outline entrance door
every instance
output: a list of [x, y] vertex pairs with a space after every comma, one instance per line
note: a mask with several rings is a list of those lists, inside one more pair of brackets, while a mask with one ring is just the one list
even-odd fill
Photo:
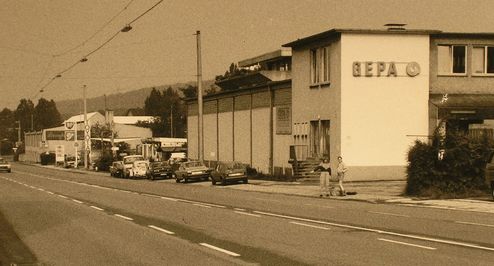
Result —
[[311, 141], [310, 139], [311, 145], [310, 149], [311, 151], [311, 156], [317, 158], [325, 157], [330, 158], [330, 120], [318, 120], [316, 121], [311, 121], [311, 134], [310, 132]]

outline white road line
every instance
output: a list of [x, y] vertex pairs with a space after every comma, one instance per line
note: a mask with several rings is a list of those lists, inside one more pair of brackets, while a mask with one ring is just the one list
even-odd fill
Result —
[[369, 213], [378, 214], [391, 216], [404, 217], [411, 217], [407, 215], [397, 214], [391, 213], [381, 212], [368, 211]]
[[494, 251], [494, 248], [485, 247], [480, 245], [463, 242], [452, 241], [434, 238], [418, 236], [417, 235], [394, 233], [396, 232], [386, 231], [356, 226], [333, 223], [322, 221], [282, 215], [266, 212], [256, 211], [252, 211], [255, 213], [270, 216], [301, 221], [303, 221], [327, 225], [344, 228], [364, 231], [396, 236], [407, 238], [433, 242], [453, 245], [491, 251]]
[[315, 228], [320, 229], [326, 230], [330, 230], [330, 229], [326, 227], [316, 226], [308, 224], [301, 223], [295, 222], [290, 222], [290, 223], [303, 226]]
[[239, 257], [241, 255], [218, 247], [205, 243], [198, 243], [201, 245], [215, 250], [218, 251], [222, 252], [231, 256]]
[[84, 202], [74, 199], [71, 200], [73, 201], [80, 204]]
[[178, 199], [166, 197], [163, 196], [159, 198], [166, 200], [173, 201], [177, 202], [178, 200]]
[[455, 221], [455, 223], [463, 224], [472, 225], [482, 226], [489, 227], [494, 227], [494, 225], [487, 224], [475, 223], [471, 222]]
[[45, 191], [49, 194], [55, 195], [54, 194], [54, 193], [50, 191]]
[[42, 188], [38, 188], [39, 191], [46, 191]]
[[234, 208], [234, 210], [241, 211], [246, 211], [246, 209], [236, 208]]
[[208, 203], [199, 203], [201, 204], [213, 207], [222, 208], [226, 208], [226, 206], [214, 204]]
[[431, 250], [436, 250], [437, 248], [425, 246], [419, 245], [408, 243], [396, 241], [387, 239], [379, 238], [378, 239], [378, 240], [383, 241], [399, 244], [404, 245], [415, 247]]
[[206, 208], [211, 208], [213, 207], [209, 206], [197, 203], [194, 203], [193, 205]]
[[245, 212], [239, 211], [233, 211], [236, 213], [244, 215], [252, 216], [257, 217], [261, 217], [261, 216], [257, 214], [253, 214]]
[[118, 214], [114, 214], [114, 216], [116, 216], [126, 220], [130, 220], [130, 221], [134, 219], [132, 218]]
[[165, 233], [168, 234], [172, 235], [175, 234], [175, 233], [159, 227], [153, 225], [149, 225], [147, 226], [151, 228]]
[[57, 195], [57, 196], [62, 198], [67, 199], [67, 197], [63, 195]]
[[91, 208], [101, 211], [105, 210], [104, 209], [94, 206], [90, 206]]

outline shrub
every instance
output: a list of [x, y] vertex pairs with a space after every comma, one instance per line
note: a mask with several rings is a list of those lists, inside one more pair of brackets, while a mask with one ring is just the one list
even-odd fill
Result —
[[[418, 141], [411, 147], [408, 153], [407, 179], [406, 194], [417, 196], [424, 196], [436, 198], [454, 197], [461, 197], [477, 195], [485, 188], [484, 180], [485, 176], [484, 170], [488, 156], [492, 149], [492, 143], [486, 136], [479, 139], [473, 138], [451, 127], [442, 142], [436, 131], [431, 144]], [[444, 156], [442, 160], [438, 160], [438, 153], [441, 148], [445, 150]]]
[[109, 171], [109, 168], [113, 161], [113, 157], [111, 151], [103, 151], [98, 159], [95, 164], [95, 165], [98, 169], [98, 171]]

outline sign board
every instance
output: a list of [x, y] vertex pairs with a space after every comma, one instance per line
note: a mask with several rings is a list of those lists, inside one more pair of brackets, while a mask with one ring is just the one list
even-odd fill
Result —
[[75, 122], [66, 122], [65, 125], [66, 129], [70, 129], [69, 130], [73, 128], [75, 124]]
[[292, 133], [291, 114], [291, 107], [289, 106], [277, 106], [276, 109], [276, 134], [290, 134]]
[[56, 162], [64, 162], [65, 153], [64, 146], [62, 145], [57, 145], [55, 149]]
[[119, 149], [119, 147], [111, 147], [111, 150], [114, 151], [118, 151]]
[[75, 139], [75, 131], [65, 131], [65, 140], [68, 141], [74, 141]]

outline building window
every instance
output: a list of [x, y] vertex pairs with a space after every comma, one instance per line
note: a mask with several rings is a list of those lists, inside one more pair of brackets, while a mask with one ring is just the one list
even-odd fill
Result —
[[472, 54], [472, 61], [473, 65], [472, 66], [472, 70], [473, 74], [494, 74], [494, 47], [485, 46], [483, 47], [473, 47]]
[[438, 74], [466, 74], [466, 46], [456, 45], [438, 45]]
[[311, 84], [328, 83], [330, 75], [329, 68], [329, 47], [322, 47], [310, 50], [311, 77]]

